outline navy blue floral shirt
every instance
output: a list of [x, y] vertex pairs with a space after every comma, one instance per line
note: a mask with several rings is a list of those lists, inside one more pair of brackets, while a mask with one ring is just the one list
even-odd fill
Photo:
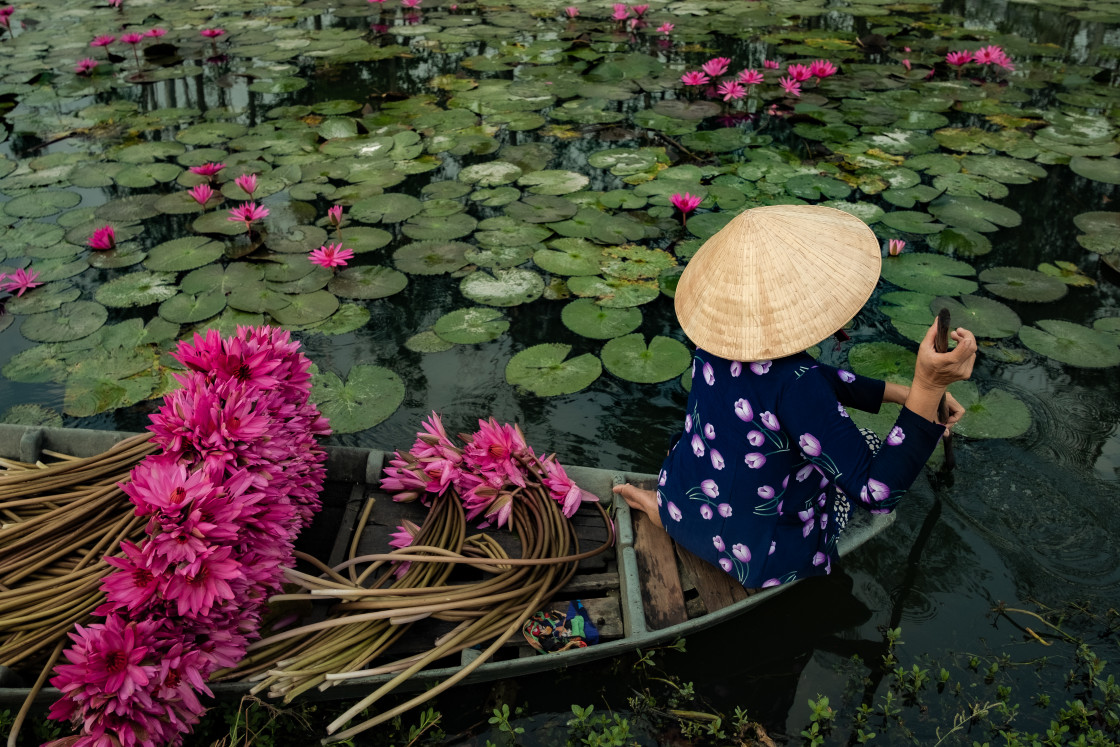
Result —
[[878, 413], [885, 383], [822, 364], [803, 353], [775, 360], [745, 363], [723, 359], [699, 349], [693, 357], [692, 384], [683, 430], [662, 465], [657, 493], [661, 521], [674, 540], [698, 556], [720, 567], [748, 588], [768, 587], [805, 577], [829, 573], [836, 556], [837, 529], [832, 515], [838, 486], [854, 504], [873, 512], [890, 512], [913, 483], [945, 429], [903, 407], [882, 448], [874, 455], [846, 410], [847, 406]]

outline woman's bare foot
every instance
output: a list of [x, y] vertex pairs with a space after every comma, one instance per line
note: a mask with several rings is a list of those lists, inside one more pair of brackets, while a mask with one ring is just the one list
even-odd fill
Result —
[[658, 527], [663, 527], [659, 514], [656, 491], [650, 490], [645, 490], [629, 484], [622, 484], [613, 487], [612, 491], [622, 497], [631, 508], [639, 510], [646, 514], [652, 523]]

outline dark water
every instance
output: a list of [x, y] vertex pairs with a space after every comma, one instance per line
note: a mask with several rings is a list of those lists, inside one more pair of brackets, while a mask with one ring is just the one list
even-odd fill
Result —
[[[1117, 369], [1076, 369], [1028, 352], [1025, 362], [1008, 364], [980, 356], [973, 379], [983, 386], [998, 385], [1025, 401], [1034, 421], [1027, 433], [1013, 440], [957, 441], [958, 467], [950, 479], [921, 477], [900, 509], [896, 526], [847, 561], [843, 577], [797, 587], [756, 613], [689, 639], [688, 654], [664, 654], [663, 665], [724, 710], [741, 704], [775, 733], [796, 735], [808, 720], [805, 702], [821, 693], [832, 693], [834, 705], [857, 705], [863, 693], [850, 690], [851, 654], [873, 661], [884, 652], [882, 628], [901, 626], [905, 643], [898, 654], [903, 666], [966, 652], [982, 654], [1011, 650], [1023, 658], [1042, 655], [1040, 647], [1029, 651], [1022, 632], [989, 614], [999, 602], [1032, 609], [1034, 601], [1054, 607], [1074, 600], [1100, 611], [1120, 604], [1120, 380]], [[332, 437], [331, 443], [391, 449], [407, 447], [423, 416], [436, 409], [451, 432], [468, 430], [480, 416], [519, 422], [537, 450], [557, 452], [563, 462], [655, 472], [670, 436], [679, 426], [686, 393], [676, 380], [657, 386], [632, 384], [605, 374], [584, 392], [545, 399], [517, 392], [504, 382], [504, 367], [512, 354], [538, 340], [570, 343], [574, 355], [599, 346], [570, 333], [560, 322], [561, 301], [509, 308], [510, 333], [491, 343], [463, 346], [435, 355], [409, 352], [402, 343], [463, 302], [451, 278], [413, 278], [406, 292], [369, 304], [373, 316], [364, 330], [337, 337], [302, 335], [306, 352], [321, 368], [344, 372], [358, 362], [391, 367], [406, 383], [406, 402], [387, 421], [363, 433]], [[375, 91], [417, 92], [437, 72], [456, 72], [461, 58], [486, 52], [482, 44], [456, 54], [358, 64], [344, 81], [337, 70], [325, 71], [316, 85], [285, 98], [253, 94], [236, 78], [172, 81], [144, 87], [136, 96], [143, 110], [168, 106], [231, 107], [245, 111], [245, 124], [255, 124], [273, 105], [365, 97]], [[978, 268], [1012, 265], [1032, 268], [1041, 262], [1081, 257], [1071, 216], [1089, 210], [1108, 210], [1118, 191], [1053, 165], [1048, 177], [1032, 185], [1013, 186], [1004, 204], [1024, 215], [1023, 226], [989, 234], [995, 249], [977, 262]], [[1094, 49], [1119, 41], [1116, 26], [1080, 21], [1047, 6], [979, 1], [941, 3], [941, 12], [963, 15], [969, 24], [1055, 45], [1073, 62], [1096, 61]], [[611, 707], [626, 711], [628, 671], [606, 665], [567, 673], [562, 692], [545, 697], [532, 683], [520, 683], [514, 697], [529, 705], [525, 743], [548, 744], [555, 736], [555, 713], [573, 702], [594, 703], [605, 681]], [[1025, 324], [1055, 317], [1082, 324], [1120, 313], [1120, 288], [1106, 276], [1094, 274], [1100, 284], [1050, 304], [1013, 304]], [[0, 382], [0, 410], [25, 401], [61, 410], [63, 387]], [[552, 168], [581, 170], [589, 152], [642, 141], [586, 138], [560, 142]], [[140, 430], [154, 404], [85, 419], [67, 418], [67, 426]], [[666, 297], [644, 307], [641, 332], [682, 338]], [[856, 342], [899, 338], [873, 303], [857, 319], [852, 338]], [[416, 193], [427, 182], [453, 179], [460, 168], [485, 158], [447, 158], [438, 170], [414, 177], [396, 190]], [[875, 29], [874, 19], [854, 18], [839, 10], [813, 20], [816, 27], [865, 34]], [[715, 39], [715, 44], [738, 60], [762, 56], [765, 47], [733, 39]], [[18, 335], [18, 324], [0, 333], [0, 365], [31, 344]], [[1065, 671], [1056, 666], [1024, 677], [1036, 687], [1060, 692]], [[154, 243], [184, 235], [184, 225], [173, 218], [147, 229]], [[486, 694], [477, 688], [459, 702], [441, 701], [444, 708], [482, 709]], [[595, 171], [590, 189], [612, 189], [622, 185], [605, 171]], [[822, 360], [842, 365], [846, 352], [826, 344]], [[532, 141], [533, 133], [505, 133], [503, 142]], [[479, 207], [476, 218], [501, 214]], [[1115, 644], [1101, 655], [1116, 657]], [[82, 146], [65, 143], [50, 151]]]

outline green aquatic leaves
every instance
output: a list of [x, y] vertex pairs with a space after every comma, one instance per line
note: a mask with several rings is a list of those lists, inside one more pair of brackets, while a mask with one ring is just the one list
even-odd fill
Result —
[[399, 376], [388, 368], [366, 364], [359, 364], [352, 367], [344, 382], [335, 372], [326, 371], [315, 374], [312, 378], [311, 400], [316, 403], [321, 413], [329, 420], [333, 433], [354, 433], [368, 429], [384, 421], [393, 414], [404, 400], [405, 390], [404, 384]]
[[570, 359], [571, 346], [557, 343], [544, 343], [523, 350], [512, 357], [506, 367], [505, 376], [508, 383], [538, 396], [544, 397], [565, 395], [580, 391], [598, 379], [602, 371], [602, 365], [598, 358], [588, 352]]

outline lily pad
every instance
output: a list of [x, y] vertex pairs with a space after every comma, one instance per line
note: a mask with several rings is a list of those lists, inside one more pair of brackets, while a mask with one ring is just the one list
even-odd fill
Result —
[[996, 295], [1014, 300], [1032, 302], [1043, 302], [1054, 301], [1066, 295], [1069, 287], [1059, 279], [1036, 271], [1018, 267], [996, 267], [985, 269], [979, 276], [980, 281], [985, 283], [985, 289]]
[[460, 284], [460, 291], [468, 298], [474, 301], [492, 306], [509, 307], [531, 302], [540, 297], [544, 290], [544, 283], [539, 274], [525, 269], [495, 269], [491, 272], [479, 271], [464, 277]]
[[14, 198], [3, 204], [4, 211], [7, 215], [18, 218], [40, 218], [49, 216], [77, 206], [81, 201], [81, 196], [73, 192], [58, 190], [37, 190], [30, 194]]
[[983, 233], [996, 231], [1000, 227], [1015, 227], [1021, 224], [1021, 216], [1015, 211], [1005, 206], [976, 197], [952, 196], [942, 196], [931, 202], [928, 210], [940, 220], [953, 226], [970, 229]]
[[383, 266], [362, 266], [345, 269], [333, 278], [328, 285], [328, 290], [336, 296], [354, 299], [377, 299], [393, 295], [401, 291], [407, 286], [408, 280], [405, 274], [397, 270]]
[[338, 310], [326, 320], [308, 327], [309, 331], [322, 334], [339, 335], [355, 331], [365, 326], [371, 318], [371, 313], [367, 306], [348, 303], [339, 306]]
[[107, 309], [99, 303], [87, 301], [72, 301], [61, 305], [57, 310], [28, 316], [20, 326], [20, 332], [25, 338], [38, 342], [65, 342], [79, 339], [90, 335], [102, 326], [108, 318]]
[[582, 390], [598, 379], [602, 372], [602, 365], [597, 357], [589, 353], [567, 359], [572, 346], [558, 343], [545, 343], [528, 348], [514, 355], [506, 366], [506, 382], [540, 396], [558, 396]]
[[576, 214], [579, 208], [575, 203], [562, 197], [540, 194], [527, 196], [523, 200], [511, 203], [505, 207], [505, 214], [514, 220], [529, 223], [548, 223], [563, 220], [571, 217]]
[[354, 433], [368, 429], [384, 421], [396, 411], [404, 399], [405, 387], [399, 376], [387, 368], [366, 364], [359, 364], [352, 367], [344, 383], [337, 374], [328, 371], [313, 375], [311, 399], [317, 404], [320, 411], [328, 420], [334, 433]]
[[491, 341], [498, 338], [508, 330], [509, 322], [499, 310], [485, 307], [474, 307], [455, 310], [443, 316], [433, 325], [433, 332], [447, 342], [458, 344], [473, 344]]
[[587, 240], [567, 238], [554, 241], [549, 244], [551, 248], [537, 251], [533, 256], [533, 262], [546, 271], [555, 274], [570, 276], [579, 275], [599, 275], [603, 249]]
[[981, 233], [965, 228], [947, 228], [940, 232], [928, 237], [927, 242], [930, 246], [939, 252], [956, 256], [969, 257], [981, 256], [990, 252], [992, 248], [991, 241]]
[[81, 296], [81, 291], [68, 282], [55, 282], [45, 284], [29, 291], [20, 296], [10, 298], [5, 301], [4, 308], [8, 315], [26, 315], [37, 314], [54, 310], [66, 303], [77, 300]]
[[657, 383], [675, 378], [690, 366], [692, 357], [687, 347], [677, 340], [662, 336], [654, 336], [647, 346], [644, 336], [638, 332], [610, 339], [604, 346], [601, 352], [603, 364], [610, 373], [621, 379], [641, 383]]
[[443, 217], [437, 217], [422, 215], [415, 216], [408, 222], [404, 224], [401, 230], [408, 237], [415, 240], [451, 240], [466, 236], [473, 232], [478, 224], [476, 218], [464, 213]]
[[199, 236], [189, 236], [163, 243], [151, 249], [143, 263], [146, 269], [154, 271], [181, 271], [192, 270], [211, 263], [222, 257], [224, 253], [224, 244]]
[[[268, 238], [268, 248], [275, 252], [297, 254], [305, 254], [319, 248], [328, 242], [328, 234], [322, 227], [308, 225], [295, 225], [282, 232], [272, 233]], [[345, 248], [350, 248], [348, 241]]]
[[219, 265], [212, 265], [200, 268], [189, 273], [183, 278], [179, 285], [179, 291], [188, 294], [198, 294], [213, 290], [217, 290], [226, 294], [244, 285], [261, 281], [265, 276], [265, 271], [259, 266], [246, 263], [234, 263], [224, 268]]
[[1037, 327], [1022, 327], [1019, 332], [1020, 340], [1029, 348], [1045, 356], [1069, 365], [1088, 368], [1102, 368], [1120, 365], [1120, 348], [1112, 338], [1104, 332], [1066, 321], [1053, 319], [1037, 321]]
[[1074, 173], [1094, 181], [1109, 184], [1120, 184], [1120, 158], [1092, 158], [1085, 156], [1075, 156], [1070, 161], [1069, 166]]
[[539, 244], [511, 246], [502, 246], [488, 245], [484, 248], [480, 247], [471, 247], [465, 251], [464, 257], [467, 262], [485, 268], [500, 268], [505, 269], [519, 266], [531, 258]]
[[569, 279], [568, 286], [572, 293], [585, 298], [594, 298], [599, 305], [610, 308], [622, 308], [638, 306], [655, 300], [660, 294], [660, 289], [655, 281], [643, 280], [628, 280], [616, 278], [604, 278], [600, 276], [578, 276]]
[[198, 322], [214, 316], [221, 312], [226, 306], [226, 296], [221, 290], [212, 290], [207, 292], [198, 294], [178, 294], [160, 304], [159, 311], [160, 316], [167, 321], [178, 324], [188, 324]]
[[1027, 431], [1031, 423], [1030, 412], [1021, 400], [1002, 389], [994, 388], [981, 396], [976, 384], [970, 381], [959, 381], [950, 385], [948, 389], [966, 411], [960, 421], [953, 427], [953, 432], [968, 438], [1013, 438], [1021, 435]]
[[954, 328], [958, 326], [966, 328], [978, 337], [993, 338], [1011, 337], [1016, 334], [1022, 325], [1018, 316], [1012, 309], [997, 301], [979, 296], [965, 295], [957, 299], [944, 297], [936, 299], [931, 305], [933, 309], [945, 308], [950, 312], [951, 324]]
[[7, 409], [0, 417], [0, 423], [19, 425], [51, 427], [63, 427], [62, 415], [58, 412], [38, 404], [28, 403], [14, 405]]
[[511, 183], [517, 180], [523, 173], [521, 168], [511, 163], [500, 161], [491, 161], [486, 163], [469, 166], [460, 171], [457, 178], [463, 182], [477, 185], [481, 187], [493, 187]]
[[848, 358], [850, 370], [861, 375], [905, 385], [909, 385], [912, 379], [917, 356], [909, 350], [899, 345], [883, 342], [873, 342], [871, 343], [860, 343], [849, 349]]
[[386, 193], [364, 199], [354, 203], [349, 212], [351, 218], [358, 221], [369, 223], [396, 223], [404, 221], [419, 213], [422, 207], [420, 200], [410, 195], [395, 193]]
[[542, 170], [526, 174], [517, 179], [518, 186], [527, 187], [530, 192], [540, 195], [563, 195], [578, 191], [587, 186], [590, 181], [588, 177], [577, 172], [561, 170]]
[[339, 300], [334, 294], [325, 290], [320, 290], [315, 292], [298, 294], [288, 296], [288, 303], [278, 308], [268, 308], [268, 313], [278, 322], [283, 325], [301, 326], [325, 321], [339, 309]]
[[452, 241], [421, 241], [404, 245], [394, 252], [393, 261], [397, 268], [403, 272], [416, 275], [435, 275], [455, 272], [468, 263], [463, 252], [473, 247], [469, 244]]
[[454, 343], [451, 343], [441, 338], [432, 330], [426, 330], [410, 337], [404, 344], [404, 347], [414, 352], [425, 353], [434, 353], [443, 352], [454, 347]]
[[642, 314], [640, 309], [632, 307], [619, 309], [604, 307], [589, 299], [583, 298], [568, 303], [563, 309], [561, 315], [562, 322], [572, 331], [582, 336], [594, 339], [610, 339], [633, 332], [642, 322]]
[[973, 293], [978, 287], [975, 282], [957, 276], [970, 276], [975, 274], [974, 268], [966, 263], [940, 255], [924, 253], [906, 253], [883, 262], [882, 269], [882, 277], [892, 283], [909, 290], [937, 295], [955, 296]]
[[175, 273], [144, 271], [138, 271], [112, 279], [99, 287], [95, 293], [95, 299], [105, 306], [117, 308], [139, 307], [162, 302], [179, 293], [174, 284], [176, 277]]
[[146, 399], [153, 391], [158, 381], [157, 376], [149, 374], [121, 379], [90, 376], [77, 377], [67, 382], [63, 406], [64, 413], [77, 417], [88, 417], [104, 412], [129, 406]]

